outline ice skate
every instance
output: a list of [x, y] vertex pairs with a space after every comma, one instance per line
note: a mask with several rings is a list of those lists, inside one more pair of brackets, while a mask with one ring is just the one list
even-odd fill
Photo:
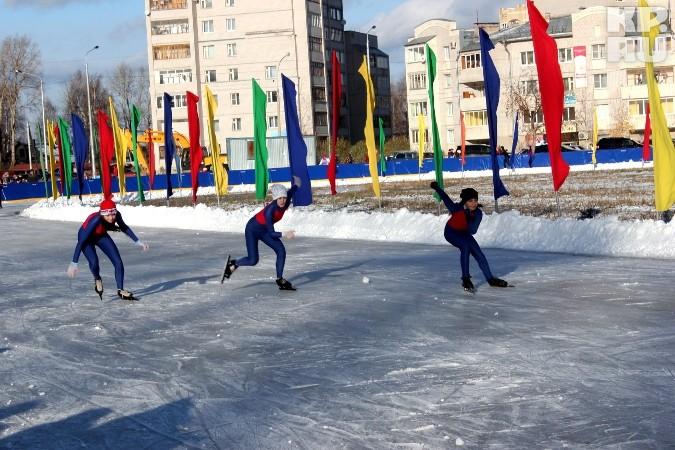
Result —
[[224, 269], [221, 279], [221, 284], [223, 283], [225, 279], [229, 279], [233, 273], [238, 267], [236, 264], [236, 260], [232, 260], [230, 255], [228, 255], [228, 258], [226, 263]]
[[462, 280], [462, 285], [465, 291], [469, 293], [475, 293], [475, 288], [472, 282], [471, 281], [470, 277], [463, 277]]
[[289, 281], [283, 278], [278, 278], [276, 281], [277, 285], [278, 285], [280, 290], [290, 290], [295, 291], [296, 289]]
[[488, 284], [493, 287], [497, 287], [504, 288], [509, 286], [508, 282], [504, 280], [497, 278], [493, 277], [488, 280]]
[[94, 290], [99, 295], [101, 302], [102, 300], [103, 290], [103, 286], [102, 281], [100, 278], [95, 280]]
[[133, 301], [138, 300], [132, 293], [124, 289], [120, 289], [116, 292], [118, 292], [118, 296], [123, 300]]

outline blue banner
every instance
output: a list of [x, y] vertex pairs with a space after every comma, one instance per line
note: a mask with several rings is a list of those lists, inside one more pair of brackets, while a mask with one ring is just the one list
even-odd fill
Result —
[[172, 124], [172, 98], [166, 91], [163, 96], [164, 122], [164, 139], [165, 155], [166, 173], [167, 195], [167, 199], [173, 195], [171, 179], [172, 163], [175, 153], [175, 145], [173, 137]]
[[294, 206], [306, 206], [312, 204], [312, 196], [311, 183], [307, 163], [307, 148], [303, 138], [299, 124], [297, 111], [296, 98], [297, 93], [294, 83], [282, 74], [282, 80], [284, 103], [284, 107], [289, 153], [290, 172], [293, 179], [293, 184], [296, 184], [296, 176], [300, 181], [298, 189], [292, 200]]
[[[84, 177], [85, 163], [88, 151], [88, 142], [83, 123], [81, 119], [76, 114], [72, 113], [71, 116], [71, 120], [73, 136], [73, 150], [74, 150], [77, 175], [79, 196], [81, 197], [85, 181]], [[93, 167], [94, 161], [92, 161], [92, 169]]]

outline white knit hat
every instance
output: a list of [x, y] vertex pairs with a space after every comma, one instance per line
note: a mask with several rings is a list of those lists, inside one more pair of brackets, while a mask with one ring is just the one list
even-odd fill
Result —
[[287, 197], [287, 189], [282, 185], [278, 184], [275, 184], [271, 186], [271, 188], [272, 199], [275, 200], [282, 197]]

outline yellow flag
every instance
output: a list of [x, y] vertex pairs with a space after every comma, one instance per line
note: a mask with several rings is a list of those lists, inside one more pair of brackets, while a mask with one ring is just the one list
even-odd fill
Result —
[[647, 51], [645, 55], [646, 73], [648, 89], [652, 135], [655, 196], [656, 211], [666, 211], [670, 209], [675, 201], [675, 151], [662, 105], [659, 89], [654, 74], [653, 52], [655, 41], [661, 24], [651, 18], [649, 7], [646, 0], [639, 0], [638, 4], [640, 8], [640, 24], [643, 35], [643, 46]]
[[593, 111], [593, 133], [592, 156], [592, 162], [594, 166], [597, 164], [596, 155], [598, 136], [598, 127], [597, 110], [594, 106]]
[[367, 66], [366, 56], [364, 54], [362, 63], [358, 71], [363, 78], [366, 85], [366, 121], [364, 127], [364, 133], [367, 151], [368, 153], [369, 171], [371, 175], [373, 190], [377, 198], [381, 198], [377, 165], [377, 157], [374, 133], [373, 120], [373, 111], [375, 107], [375, 103], [374, 90]]
[[219, 195], [225, 195], [228, 191], [228, 175], [222, 165], [219, 145], [214, 127], [214, 123], [215, 111], [217, 110], [218, 106], [208, 85], [205, 86], [206, 93], [208, 122], [209, 137], [212, 159], [212, 168], [214, 175], [216, 188]]
[[419, 167], [421, 168], [423, 164], [424, 151], [426, 147], [426, 118], [420, 113], [418, 116], [418, 138], [419, 146], [418, 151]]
[[116, 163], [118, 171], [119, 191], [122, 197], [125, 193], [126, 188], [125, 185], [125, 174], [126, 152], [125, 138], [124, 138], [118, 122], [116, 113], [113, 102], [112, 97], [109, 97], [109, 102], [110, 116], [112, 124], [112, 129], [114, 140]]
[[56, 181], [56, 169], [55, 162], [54, 149], [56, 138], [54, 132], [54, 128], [53, 124], [49, 121], [47, 121], [47, 138], [49, 153], [49, 167], [51, 180], [52, 194], [53, 199], [56, 200], [58, 197], [58, 191]]

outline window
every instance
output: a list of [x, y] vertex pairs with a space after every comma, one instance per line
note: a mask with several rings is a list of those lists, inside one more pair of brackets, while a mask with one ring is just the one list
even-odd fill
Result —
[[225, 0], [225, 6], [230, 7], [235, 6], [235, 0]]
[[[185, 94], [177, 94], [172, 96], [171, 107], [174, 108], [183, 108], [187, 106], [187, 98]], [[156, 99], [157, 108], [162, 110], [163, 106], [163, 96], [157, 96]]]
[[233, 105], [235, 106], [240, 104], [240, 97], [239, 93], [231, 93], [231, 105]]
[[207, 83], [212, 82], [216, 82], [216, 70], [206, 70], [205, 75], [205, 82]]
[[672, 49], [672, 38], [669, 36], [660, 36], [656, 38], [655, 45], [655, 52], [670, 52]]
[[192, 71], [189, 69], [178, 69], [176, 70], [168, 70], [159, 72], [159, 84], [177, 84], [189, 82], [192, 82]]
[[532, 51], [525, 51], [527, 52], [522, 52], [520, 53], [521, 57], [521, 65], [533, 65], [534, 63], [534, 52]]
[[322, 27], [321, 26], [321, 18], [318, 14], [310, 13], [310, 19], [311, 27], [318, 28]]
[[426, 72], [418, 72], [409, 74], [408, 78], [409, 84], [409, 89], [412, 90], [422, 89], [426, 89], [427, 85], [426, 78]]
[[[414, 144], [418, 144], [419, 142], [419, 130], [417, 129], [413, 129], [412, 132], [412, 143]], [[428, 136], [429, 138], [429, 129], [427, 128], [424, 133], [425, 137], [425, 142], [428, 143], [429, 141]]]
[[602, 89], [607, 88], [607, 75], [606, 73], [604, 74], [595, 74], [593, 75], [594, 81], [594, 87], [597, 89]]
[[425, 60], [425, 50], [423, 46], [414, 47], [408, 48], [407, 54], [408, 54], [407, 62], [409, 63], [416, 62], [420, 62]]
[[342, 21], [342, 10], [330, 6], [328, 10], [330, 19], [338, 21]]
[[212, 0], [202, 0], [200, 1], [201, 7], [202, 9], [212, 8]]
[[527, 115], [526, 115], [528, 124], [529, 123], [533, 123], [540, 124], [544, 123], [543, 111], [544, 110], [540, 109], [536, 111], [529, 111]]
[[325, 89], [322, 87], [312, 87], [312, 97], [315, 102], [325, 102], [326, 100]]
[[575, 108], [573, 107], [565, 107], [563, 113], [563, 121], [574, 121], [575, 119]]
[[279, 124], [278, 123], [278, 116], [269, 116], [268, 119], [268, 127], [271, 128], [278, 128]]
[[[629, 113], [631, 116], [640, 115], [645, 115], [647, 110], [648, 99], [641, 99], [637, 100], [629, 100]], [[673, 100], [672, 96], [667, 98], [662, 98], [661, 101], [664, 113], [669, 114], [673, 112]]]
[[599, 59], [604, 59], [606, 56], [606, 44], [596, 44], [592, 45], [592, 59], [596, 60]]
[[450, 102], [448, 102], [447, 104], [446, 102], [447, 116], [450, 120], [451, 119], [454, 117], [454, 104]]
[[474, 54], [461, 55], [461, 68], [464, 69], [477, 68], [481, 67], [480, 53], [472, 53]]
[[573, 58], [572, 53], [572, 48], [560, 48], [558, 51], [559, 62], [563, 63], [564, 62], [568, 62], [572, 61]]
[[569, 92], [574, 91], [574, 77], [565, 77], [563, 78], [564, 90], [565, 92]]
[[487, 125], [487, 110], [480, 110], [478, 111], [468, 111], [464, 114], [465, 122], [466, 126], [470, 127]]
[[217, 119], [216, 118], [213, 122], [213, 129], [215, 132], [219, 132], [220, 131], [219, 120]]
[[537, 94], [538, 90], [538, 81], [536, 80], [523, 80], [525, 81], [520, 81], [520, 89], [522, 94], [526, 95], [533, 94]]
[[376, 56], [376, 66], [377, 68], [386, 69], [389, 67], [389, 62], [387, 57]]
[[241, 131], [241, 118], [233, 118], [232, 121], [232, 131]]
[[238, 69], [236, 68], [230, 68], [229, 71], [229, 79], [230, 81], [234, 81], [238, 80]]
[[338, 42], [342, 42], [343, 38], [343, 34], [342, 30], [331, 27], [327, 27], [325, 31], [327, 39], [333, 41]]
[[444, 46], [443, 48], [444, 58], [446, 61], [449, 60], [450, 60], [450, 47], [448, 46]]
[[323, 50], [322, 47], [322, 37], [311, 36], [310, 35], [309, 40], [310, 51], [315, 51], [320, 52]]
[[189, 32], [189, 25], [187, 20], [177, 20], [173, 21], [160, 21], [152, 22], [151, 27], [151, 34], [154, 35], [183, 34]]
[[629, 54], [633, 54], [640, 53], [642, 50], [642, 38], [627, 38], [626, 41], [626, 53]]
[[447, 129], [446, 136], [446, 141], [448, 146], [454, 146], [455, 140], [454, 133], [454, 129]]
[[267, 99], [267, 103], [276, 103], [278, 100], [278, 94], [276, 90], [272, 90], [274, 91], [266, 91]]
[[452, 82], [452, 76], [446, 74], [445, 77], [445, 87], [447, 88], [451, 88], [453, 87]]
[[203, 58], [206, 59], [210, 59], [214, 57], [215, 51], [215, 46], [213, 45], [205, 45], [207, 46], [203, 46]]
[[225, 19], [226, 25], [226, 29], [228, 32], [233, 31], [235, 31], [236, 27], [236, 25], [235, 18], [227, 18]]
[[202, 31], [205, 33], [210, 33], [214, 32], [214, 24], [213, 20], [204, 20], [206, 21], [202, 21]]
[[276, 66], [265, 66], [265, 79], [272, 79], [272, 80], [276, 79], [277, 75], [277, 70]]
[[318, 112], [314, 114], [314, 122], [316, 126], [327, 126], [328, 122], [327, 117], [327, 113], [324, 113]]
[[227, 56], [231, 57], [237, 55], [237, 52], [236, 43], [228, 43], [227, 46]]
[[312, 76], [317, 77], [323, 77], [324, 75], [324, 64], [319, 62], [316, 62], [312, 61], [310, 65], [310, 71]]
[[426, 101], [422, 101], [420, 102], [411, 102], [410, 105], [409, 112], [410, 110], [411, 117], [416, 117], [421, 114], [421, 115], [426, 116], [427, 114], [427, 103]]

